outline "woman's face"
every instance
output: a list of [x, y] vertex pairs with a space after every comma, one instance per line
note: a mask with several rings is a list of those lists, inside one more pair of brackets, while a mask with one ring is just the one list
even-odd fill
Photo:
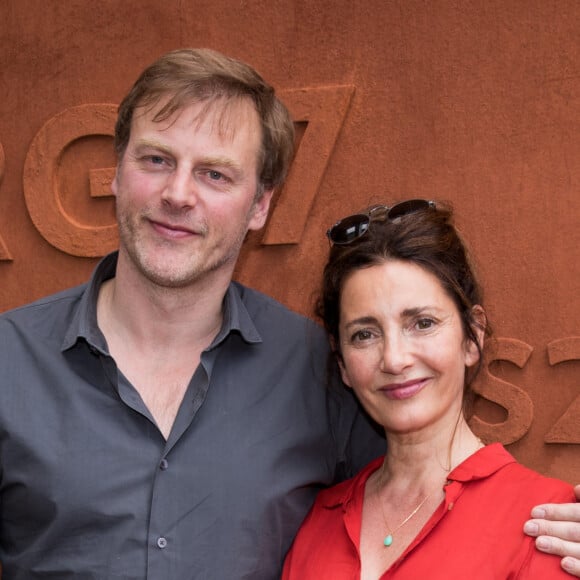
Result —
[[348, 276], [344, 284], [341, 297], [339, 335], [342, 358], [340, 364], [343, 381], [354, 390], [358, 398], [369, 414], [390, 433], [411, 433], [433, 428], [454, 427], [462, 407], [465, 367], [476, 363], [479, 355], [476, 346], [465, 338], [459, 311], [436, 277], [416, 264], [396, 260], [355, 271]]

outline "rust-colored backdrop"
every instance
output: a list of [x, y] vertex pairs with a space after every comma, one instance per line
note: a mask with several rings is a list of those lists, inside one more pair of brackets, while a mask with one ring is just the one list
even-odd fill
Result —
[[287, 187], [280, 194], [266, 229], [248, 240], [236, 277], [308, 315], [327, 248], [324, 231], [330, 223], [373, 202], [386, 202], [413, 196], [449, 200], [456, 206], [459, 222], [478, 259], [497, 338], [491, 364], [477, 386], [484, 397], [478, 405], [475, 426], [479, 433], [504, 442], [517, 457], [534, 469], [580, 483], [580, 233], [580, 3], [576, 0], [316, 0], [235, 0], [157, 1], [3, 0], [0, 15], [0, 311], [85, 280], [99, 257], [116, 246], [113, 203], [108, 188], [115, 162], [111, 137], [116, 106], [142, 68], [167, 50], [187, 46], [208, 46], [249, 61], [279, 89], [292, 111], [300, 131], [300, 147]]

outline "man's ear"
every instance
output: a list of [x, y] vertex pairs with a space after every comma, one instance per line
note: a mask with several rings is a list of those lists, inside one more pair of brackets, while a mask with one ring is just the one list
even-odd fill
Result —
[[273, 187], [272, 189], [264, 190], [260, 197], [255, 200], [252, 210], [253, 214], [248, 225], [248, 230], [260, 230], [265, 224], [267, 219], [272, 198], [274, 191]]
[[484, 309], [479, 305], [474, 305], [472, 308], [472, 328], [480, 348], [478, 349], [476, 344], [471, 340], [467, 341], [465, 352], [465, 366], [470, 367], [477, 363], [480, 357], [480, 350], [483, 350], [484, 345], [485, 331], [487, 324], [487, 320]]
[[113, 179], [111, 183], [111, 191], [113, 196], [117, 197], [118, 187], [118, 183], [119, 165], [117, 165]]

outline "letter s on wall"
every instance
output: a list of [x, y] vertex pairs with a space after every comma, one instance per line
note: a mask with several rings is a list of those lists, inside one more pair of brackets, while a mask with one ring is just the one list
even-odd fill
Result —
[[[470, 423], [475, 432], [485, 440], [492, 441], [498, 440], [505, 444], [513, 443], [525, 435], [531, 426], [533, 418], [533, 403], [527, 392], [513, 384], [498, 378], [491, 374], [486, 366], [484, 381], [474, 383], [474, 391], [484, 398], [498, 404], [507, 410], [508, 414], [507, 420], [501, 423], [490, 423], [482, 420], [476, 416], [472, 417]], [[533, 350], [531, 346], [520, 340], [509, 338], [499, 338], [489, 342], [489, 363], [498, 360], [504, 360], [512, 363], [521, 368], [525, 366]]]

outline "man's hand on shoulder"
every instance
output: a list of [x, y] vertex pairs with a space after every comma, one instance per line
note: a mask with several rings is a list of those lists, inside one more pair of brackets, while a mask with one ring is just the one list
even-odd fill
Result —
[[[536, 538], [536, 546], [540, 551], [562, 557], [561, 565], [564, 570], [573, 576], [580, 577], [580, 503], [569, 503], [567, 504], [543, 504], [533, 508], [531, 514], [532, 519], [528, 520], [523, 527], [525, 533]], [[580, 485], [577, 485], [574, 490], [578, 501], [580, 501]]]

